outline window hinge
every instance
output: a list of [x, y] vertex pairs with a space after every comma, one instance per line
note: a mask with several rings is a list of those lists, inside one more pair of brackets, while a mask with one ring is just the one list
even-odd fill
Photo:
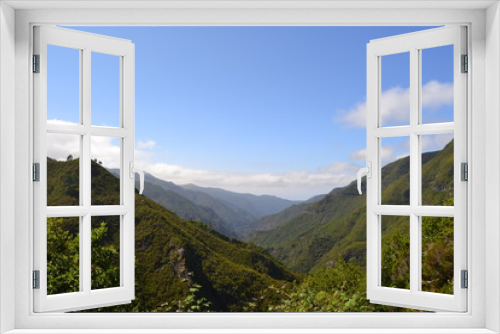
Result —
[[40, 180], [40, 164], [38, 163], [34, 163], [33, 166], [33, 171], [32, 169], [33, 177], [33, 181], [35, 182], [39, 182]]
[[468, 55], [462, 54], [461, 57], [461, 73], [468, 73]]
[[34, 54], [33, 57], [33, 73], [40, 73], [40, 55], [36, 54]]
[[463, 289], [467, 289], [468, 287], [468, 271], [466, 270], [461, 270], [461, 288]]
[[461, 163], [461, 181], [468, 181], [468, 164], [466, 163]]
[[32, 278], [33, 282], [32, 285], [33, 289], [40, 289], [40, 272], [39, 270], [35, 270], [34, 269]]

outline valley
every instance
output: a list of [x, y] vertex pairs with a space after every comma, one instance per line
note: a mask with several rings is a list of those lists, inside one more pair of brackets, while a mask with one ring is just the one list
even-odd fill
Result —
[[[405, 311], [397, 308], [370, 304], [365, 296], [366, 236], [366, 197], [358, 195], [355, 182], [304, 202], [287, 201], [276, 197], [233, 193], [220, 189], [199, 187], [194, 185], [180, 186], [147, 174], [144, 196], [136, 195], [136, 298], [132, 303], [93, 311], [138, 312], [197, 312], [204, 311], [227, 312], [278, 312]], [[452, 293], [453, 269], [445, 265], [440, 275], [432, 274], [435, 263], [452, 263], [453, 221], [449, 219], [434, 219], [430, 217], [425, 220], [423, 252], [426, 291]], [[383, 218], [383, 284], [408, 289], [409, 275], [409, 225], [403, 216], [389, 219]], [[441, 151], [424, 153], [422, 157], [422, 179], [424, 198], [432, 204], [453, 205], [453, 140]], [[57, 161], [48, 159], [48, 205], [78, 205], [79, 187], [78, 177], [79, 160]], [[409, 195], [409, 160], [407, 156], [388, 164], [382, 168], [382, 200], [396, 205], [406, 203]], [[119, 178], [116, 171], [109, 171], [93, 160], [92, 165], [92, 205], [113, 205], [119, 200]], [[109, 217], [101, 217], [102, 230], [101, 243], [119, 252], [118, 232]], [[77, 231], [68, 229], [62, 221], [50, 221], [55, 245], [62, 247], [56, 236], [63, 232], [68, 241], [66, 252], [78, 237]], [[57, 253], [51, 253], [49, 244], [49, 263], [61, 263]], [[70, 267], [55, 272], [75, 272]], [[65, 275], [54, 280], [66, 280]]]

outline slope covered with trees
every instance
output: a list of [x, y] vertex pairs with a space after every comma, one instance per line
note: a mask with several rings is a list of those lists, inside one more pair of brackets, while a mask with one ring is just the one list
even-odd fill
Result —
[[[206, 224], [198, 221], [183, 220], [160, 205], [149, 199], [136, 193], [136, 246], [136, 298], [132, 304], [115, 307], [111, 310], [148, 312], [153, 311], [174, 311], [184, 308], [193, 294], [213, 311], [225, 311], [240, 310], [267, 287], [274, 284], [283, 285], [298, 279], [295, 275], [274, 259], [262, 248], [227, 237], [215, 231]], [[78, 246], [78, 235], [59, 220], [49, 219], [48, 225], [49, 231], [48, 240], [52, 240], [48, 247], [49, 255], [49, 266], [56, 266], [49, 272], [60, 273], [52, 277], [52, 281], [67, 284], [75, 284], [74, 271], [66, 267], [59, 270], [57, 266], [78, 266], [75, 256], [71, 257], [72, 261], [62, 261], [60, 255], [68, 256]], [[48, 159], [48, 204], [78, 205], [78, 159], [62, 162]], [[119, 179], [96, 162], [92, 162], [92, 190], [93, 202], [100, 205], [115, 204], [119, 193]], [[119, 252], [119, 232], [111, 217], [99, 217], [100, 236], [95, 235], [101, 243], [103, 250]], [[51, 293], [72, 291], [67, 286], [58, 291], [55, 286]], [[108, 264], [97, 265], [95, 270], [99, 271]], [[72, 278], [67, 276], [73, 271]]]
[[[214, 311], [283, 312], [338, 312], [411, 311], [390, 307], [370, 304], [365, 292], [366, 230], [365, 197], [358, 195], [354, 182], [345, 187], [336, 189], [318, 202], [302, 204], [285, 210], [271, 219], [276, 228], [256, 233], [251, 239], [265, 248], [224, 236], [203, 222], [182, 219], [150, 199], [136, 194], [136, 298], [131, 304], [102, 309], [97, 311], [182, 312]], [[431, 292], [453, 294], [453, 218], [435, 217], [423, 217], [422, 222], [422, 290]], [[51, 218], [48, 222], [48, 248], [49, 292], [78, 291], [78, 232], [64, 220]], [[382, 217], [382, 285], [390, 287], [409, 288], [409, 228], [408, 217]], [[453, 205], [453, 141], [442, 150], [423, 154], [422, 177], [424, 204]], [[93, 225], [92, 237], [93, 255], [97, 260], [93, 264], [93, 287], [119, 283], [116, 256], [119, 252], [118, 230], [111, 217], [100, 217]], [[78, 159], [61, 162], [48, 159], [48, 203], [62, 205], [78, 205]], [[383, 200], [389, 199], [392, 204], [405, 204], [408, 199], [408, 158], [403, 158], [383, 167]], [[93, 204], [116, 204], [119, 180], [96, 162], [92, 162], [92, 188]]]
[[259, 195], [240, 193], [231, 192], [220, 188], [200, 187], [193, 184], [189, 184], [182, 187], [185, 189], [200, 192], [222, 201], [232, 206], [240, 209], [251, 214], [253, 217], [258, 218], [279, 212], [292, 205], [300, 203], [300, 201], [292, 201], [269, 195]]
[[[333, 264], [340, 255], [347, 259], [355, 259], [360, 265], [365, 266], [366, 246], [366, 190], [362, 196], [358, 194], [355, 180], [347, 186], [335, 189], [319, 202], [301, 208], [302, 212], [297, 215], [293, 213], [294, 207], [285, 210], [275, 217], [284, 219], [273, 223], [278, 227], [271, 230], [258, 232], [248, 239], [268, 249], [272, 254], [294, 271], [304, 273]], [[441, 151], [425, 153], [422, 156], [422, 184], [424, 204], [449, 205], [449, 199], [453, 197], [453, 140]], [[383, 167], [382, 172], [382, 203], [401, 204], [407, 204], [409, 193], [409, 156], [395, 161]], [[404, 223], [396, 223], [387, 226], [387, 234], [397, 233], [404, 228]], [[366, 189], [366, 179], [363, 177], [362, 188]], [[287, 219], [286, 211], [290, 212], [291, 218]]]

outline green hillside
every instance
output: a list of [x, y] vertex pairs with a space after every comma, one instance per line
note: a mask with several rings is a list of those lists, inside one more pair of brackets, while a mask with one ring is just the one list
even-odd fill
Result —
[[294, 205], [278, 213], [266, 216], [263, 217], [245, 226], [238, 231], [244, 240], [250, 240], [256, 233], [271, 230], [290, 220], [303, 214], [304, 214], [311, 204], [311, 203], [304, 202], [304, 203]]
[[[213, 311], [228, 311], [241, 310], [254, 298], [261, 295], [265, 288], [272, 285], [282, 285], [297, 279], [297, 276], [271, 257], [264, 249], [224, 236], [203, 223], [195, 221], [184, 220], [153, 201], [136, 193], [136, 299], [132, 304], [116, 307], [111, 310], [144, 312], [157, 311], [173, 311], [182, 310], [195, 294], [197, 302], [204, 302], [202, 306]], [[48, 205], [74, 205], [78, 204], [78, 159], [65, 162], [55, 161], [48, 159]], [[119, 183], [117, 178], [97, 163], [92, 161], [92, 204], [117, 204]], [[53, 245], [58, 245], [58, 252], [50, 253], [51, 248], [49, 244], [49, 264], [56, 266], [61, 256], [68, 257], [78, 237], [72, 229], [59, 220], [49, 221], [53, 229], [49, 229], [53, 235], [49, 240], [55, 240]], [[113, 223], [112, 217], [99, 217], [95, 238], [100, 240], [103, 251], [98, 255], [119, 253], [119, 236], [118, 225]], [[109, 267], [111, 261], [104, 261], [102, 266], [96, 266], [95, 270], [110, 273], [106, 276], [96, 274], [96, 278], [111, 282], [116, 275], [112, 268], [103, 268], [104, 265]], [[51, 293], [71, 291], [71, 287], [58, 291], [56, 286]], [[65, 277], [58, 277], [55, 281], [72, 281]], [[58, 239], [62, 234], [66, 241]]]
[[245, 240], [251, 239], [255, 233], [259, 232], [266, 231], [273, 229], [277, 227], [283, 223], [304, 213], [311, 204], [318, 202], [327, 195], [317, 195], [307, 200], [298, 204], [293, 205], [277, 213], [265, 216], [253, 222], [244, 226], [238, 230], [239, 235]]
[[260, 218], [264, 216], [280, 212], [281, 211], [292, 205], [300, 203], [300, 201], [292, 201], [269, 195], [257, 195], [245, 193], [237, 193], [218, 188], [200, 187], [193, 184], [184, 185], [183, 188], [203, 193], [220, 200], [232, 206], [249, 213], [256, 218]]
[[[392, 307], [373, 305], [366, 298], [366, 277], [364, 268], [366, 259], [366, 197], [358, 195], [355, 182], [345, 187], [336, 189], [319, 201], [290, 207], [268, 220], [277, 227], [256, 233], [251, 239], [265, 248], [224, 236], [205, 223], [182, 219], [147, 197], [136, 194], [136, 298], [131, 304], [102, 309], [97, 311], [154, 312], [245, 311], [252, 312], [342, 312], [410, 311]], [[425, 217], [422, 221], [422, 289], [430, 292], [453, 293], [453, 218]], [[78, 290], [78, 221], [73, 218], [50, 218], [48, 222], [48, 290], [51, 294]], [[409, 217], [383, 216], [382, 221], [382, 285], [407, 289], [409, 285]], [[92, 287], [98, 288], [118, 285], [119, 225], [113, 217], [99, 217], [92, 220]], [[453, 205], [453, 141], [441, 151], [423, 154], [423, 196], [425, 204]], [[60, 162], [48, 159], [48, 205], [78, 205], [78, 160]], [[405, 204], [408, 200], [408, 158], [403, 158], [385, 166], [383, 170], [383, 199], [395, 204]], [[92, 203], [97, 204], [117, 204], [119, 191], [118, 179], [97, 163], [92, 162]]]
[[[215, 217], [219, 224], [226, 231], [219, 230], [227, 235], [233, 236], [240, 228], [257, 219], [253, 214], [235, 205], [210, 195], [202, 191], [182, 187], [170, 182], [157, 178], [147, 172], [145, 177], [146, 181], [165, 190], [176, 194], [189, 201], [197, 207], [194, 212], [204, 211], [203, 217], [198, 218], [205, 222]], [[164, 206], [184, 218], [191, 219], [192, 212], [188, 212], [194, 207], [189, 207], [182, 205], [176, 205], [167, 201], [163, 201]], [[224, 233], [230, 230], [230, 234]], [[155, 200], [160, 199], [159, 195]], [[236, 194], [227, 192], [230, 194]]]
[[[223, 234], [230, 237], [238, 237], [232, 226], [228, 223], [226, 219], [221, 218], [212, 208], [203, 206], [197, 205], [191, 201], [175, 192], [146, 181], [144, 189], [144, 196], [148, 197], [185, 220], [193, 220], [202, 221], [210, 225], [210, 227]], [[136, 182], [136, 188], [138, 188], [138, 182]]]
[[[277, 218], [283, 217], [283, 220], [273, 222], [277, 227], [271, 230], [258, 232], [252, 236], [249, 240], [268, 249], [270, 253], [296, 272], [306, 273], [313, 269], [319, 269], [334, 263], [340, 255], [346, 259], [355, 259], [360, 265], [365, 266], [366, 246], [366, 200], [365, 191], [359, 196], [355, 181], [345, 187], [335, 189], [319, 202], [300, 208], [303, 212], [297, 215], [293, 212], [296, 208], [292, 207], [281, 212]], [[424, 204], [449, 205], [448, 199], [453, 197], [453, 140], [442, 151], [425, 153], [422, 157], [422, 179]], [[408, 204], [409, 194], [409, 158], [406, 157], [384, 166], [382, 170], [382, 180], [383, 188], [382, 197], [383, 203], [400, 204]], [[403, 221], [387, 227], [387, 235], [396, 234], [405, 229]], [[361, 188], [366, 189], [365, 177]], [[287, 219], [287, 210], [291, 218]]]

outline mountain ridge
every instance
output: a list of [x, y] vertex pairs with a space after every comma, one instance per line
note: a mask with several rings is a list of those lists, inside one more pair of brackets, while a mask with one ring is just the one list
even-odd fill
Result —
[[220, 188], [206, 187], [202, 187], [192, 184], [182, 185], [184, 189], [194, 190], [205, 193], [209, 195], [253, 214], [257, 219], [270, 214], [277, 213], [290, 206], [296, 204], [303, 202], [301, 201], [296, 201], [288, 200], [272, 195], [256, 195], [248, 193], [236, 193]]
[[[362, 180], [363, 195], [359, 195], [357, 191], [357, 182], [353, 181], [347, 186], [333, 189], [330, 193], [318, 202], [301, 207], [297, 212], [293, 212], [293, 206], [274, 216], [261, 218], [265, 226], [266, 220], [274, 227], [269, 230], [259, 231], [245, 239], [266, 248], [269, 252], [295, 272], [304, 273], [329, 265], [335, 262], [339, 255], [347, 259], [355, 259], [360, 265], [365, 266], [366, 250], [366, 176]], [[422, 157], [422, 186], [424, 197], [432, 200], [435, 204], [453, 196], [453, 140], [443, 150], [424, 153]], [[407, 204], [409, 193], [409, 157], [404, 157], [382, 167], [382, 202], [396, 205]]]
[[[182, 219], [151, 199], [140, 195], [135, 191], [136, 206], [135, 215], [136, 299], [130, 304], [112, 307], [111, 311], [131, 311], [144, 312], [175, 311], [195, 289], [198, 300], [205, 300], [213, 311], [224, 311], [241, 310], [270, 285], [284, 285], [299, 278], [269, 255], [263, 248], [224, 236], [205, 223]], [[79, 160], [59, 161], [48, 159], [47, 163], [48, 187], [48, 205], [79, 205]], [[118, 178], [93, 160], [91, 167], [91, 195], [94, 205], [116, 205], [120, 195]], [[107, 225], [107, 235], [104, 240], [109, 245], [113, 245], [119, 250], [119, 225], [113, 225], [109, 217], [99, 217], [100, 223]]]

